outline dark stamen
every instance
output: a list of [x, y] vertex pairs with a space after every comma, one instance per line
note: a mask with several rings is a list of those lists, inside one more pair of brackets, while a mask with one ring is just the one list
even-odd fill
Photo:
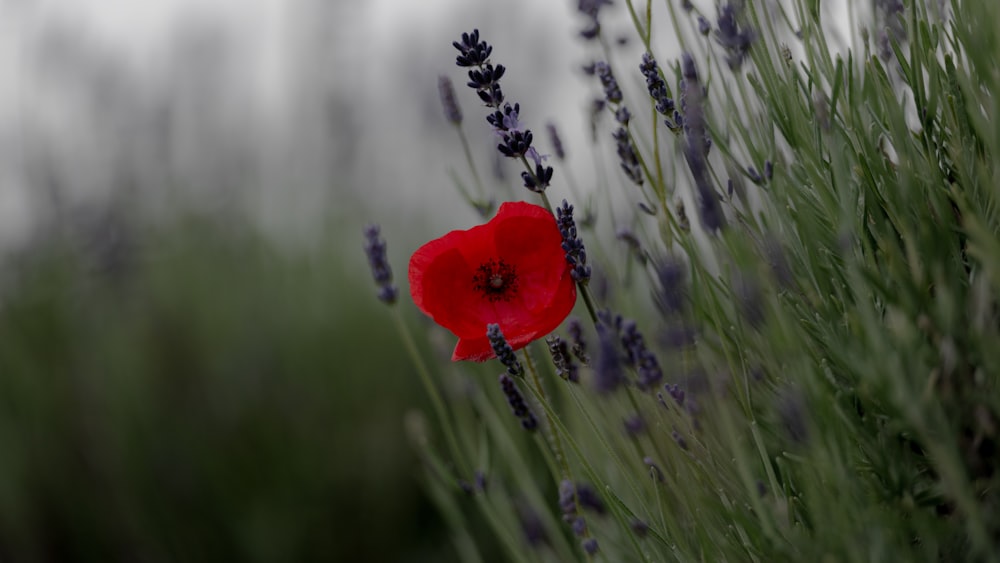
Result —
[[492, 302], [501, 301], [508, 301], [517, 293], [518, 285], [517, 274], [515, 268], [502, 260], [491, 259], [480, 265], [473, 277], [474, 288], [482, 293], [483, 297]]

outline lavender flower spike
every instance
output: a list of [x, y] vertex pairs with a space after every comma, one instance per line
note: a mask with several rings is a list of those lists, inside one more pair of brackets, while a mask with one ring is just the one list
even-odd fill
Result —
[[563, 379], [575, 383], [579, 382], [579, 378], [578, 367], [571, 356], [569, 351], [569, 347], [563, 339], [556, 334], [546, 339], [547, 344], [555, 366], [557, 375]]
[[737, 20], [739, 9], [730, 2], [718, 7], [717, 16], [718, 29], [715, 34], [716, 40], [727, 52], [726, 60], [732, 70], [738, 70], [748, 53], [755, 36], [753, 30], [745, 26], [741, 28]]
[[602, 394], [609, 394], [617, 389], [624, 379], [621, 360], [616, 339], [611, 327], [602, 323], [597, 326], [598, 348], [594, 364], [595, 386], [598, 392]]
[[709, 143], [704, 113], [704, 95], [693, 57], [688, 53], [683, 53], [681, 67], [684, 80], [682, 93], [683, 123], [685, 134], [685, 159], [694, 179], [697, 193], [700, 213], [703, 225], [708, 231], [714, 232], [725, 227], [726, 222], [718, 195], [712, 185], [708, 169], [707, 154]]
[[538, 421], [529, 408], [524, 398], [513, 379], [506, 373], [502, 373], [499, 377], [499, 382], [514, 415], [520, 419], [522, 427], [526, 430], [531, 431], [537, 429], [538, 425]]
[[556, 218], [563, 241], [562, 246], [567, 261], [571, 267], [571, 275], [574, 281], [581, 284], [586, 284], [591, 278], [591, 269], [587, 264], [586, 251], [582, 241], [577, 235], [577, 230], [573, 216], [574, 207], [563, 199], [562, 205], [556, 209]]
[[[656, 102], [655, 108], [657, 112], [668, 117], [672, 116], [675, 109], [675, 105], [674, 100], [670, 98], [666, 85], [660, 74], [659, 68], [651, 53], [643, 53], [642, 62], [640, 65], [640, 69], [646, 80], [646, 86], [651, 98]], [[668, 127], [674, 127], [673, 123], [669, 121], [667, 123]]]
[[439, 94], [446, 119], [452, 124], [457, 125], [461, 123], [463, 119], [463, 115], [457, 101], [453, 84], [450, 78], [444, 76], [440, 76], [438, 82]]
[[396, 300], [398, 293], [397, 289], [392, 283], [392, 273], [386, 257], [386, 242], [381, 239], [379, 226], [374, 224], [365, 228], [364, 233], [366, 240], [365, 249], [374, 280], [379, 289], [378, 298], [386, 304], [393, 304]]
[[499, 324], [492, 323], [487, 325], [487, 337], [496, 356], [507, 369], [507, 373], [513, 376], [519, 376], [524, 373], [523, 368], [517, 359], [511, 346], [507, 343], [501, 330]]

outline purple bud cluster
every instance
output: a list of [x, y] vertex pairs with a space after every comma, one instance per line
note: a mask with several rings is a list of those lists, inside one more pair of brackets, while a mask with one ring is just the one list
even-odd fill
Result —
[[723, 229], [726, 223], [719, 196], [714, 188], [709, 174], [707, 156], [710, 145], [704, 113], [704, 93], [694, 61], [690, 54], [685, 52], [682, 56], [681, 68], [683, 79], [682, 94], [683, 123], [685, 134], [685, 160], [694, 178], [702, 224], [708, 231], [713, 232]]
[[569, 351], [569, 347], [563, 339], [556, 334], [546, 339], [547, 344], [558, 376], [565, 380], [575, 383], [579, 382], [579, 372], [578, 367], [571, 356]]
[[643, 174], [640, 161], [630, 136], [626, 128], [622, 127], [613, 132], [613, 137], [616, 143], [616, 150], [620, 160], [620, 166], [631, 181], [638, 185], [642, 185], [644, 182]]
[[578, 11], [583, 14], [588, 18], [588, 25], [579, 33], [583, 38], [589, 40], [594, 39], [600, 35], [599, 12], [601, 7], [605, 5], [612, 5], [611, 0], [578, 0]]
[[487, 325], [487, 337], [496, 356], [507, 369], [507, 373], [512, 376], [520, 376], [524, 374], [523, 369], [516, 357], [512, 348], [507, 342], [498, 324], [491, 323]]
[[598, 549], [598, 543], [596, 539], [587, 537], [588, 530], [585, 519], [579, 510], [587, 510], [602, 516], [608, 512], [604, 502], [592, 487], [583, 483], [574, 483], [569, 480], [564, 480], [560, 483], [559, 492], [559, 504], [564, 522], [568, 523], [576, 536], [583, 538], [581, 545], [588, 554], [595, 554]]
[[508, 402], [513, 414], [520, 419], [523, 429], [531, 431], [537, 429], [538, 425], [538, 421], [529, 408], [522, 394], [513, 379], [506, 373], [502, 373], [499, 377], [499, 382]]
[[621, 341], [625, 352], [625, 362], [636, 369], [638, 376], [637, 386], [642, 390], [647, 390], [658, 384], [663, 379], [663, 374], [656, 357], [646, 346], [643, 336], [639, 331], [635, 322], [631, 320], [623, 321]]
[[730, 2], [718, 7], [717, 12], [717, 24], [718, 28], [715, 34], [716, 40], [724, 49], [727, 53], [726, 60], [732, 70], [738, 70], [747, 56], [755, 36], [754, 31], [745, 25], [741, 27], [738, 21], [739, 12], [742, 10]]
[[573, 216], [574, 207], [564, 199], [561, 206], [556, 208], [556, 219], [562, 238], [562, 248], [567, 262], [571, 268], [571, 275], [574, 281], [581, 284], [586, 284], [590, 279], [592, 271], [587, 264], [587, 256], [583, 242], [578, 236], [577, 230]]
[[470, 33], [463, 33], [460, 41], [453, 42], [453, 46], [460, 52], [455, 61], [459, 67], [472, 67], [468, 72], [469, 81], [468, 86], [476, 91], [478, 96], [486, 105], [494, 110], [486, 119], [501, 140], [497, 147], [500, 153], [507, 157], [522, 159], [529, 157], [534, 161], [534, 168], [529, 165], [530, 171], [521, 172], [525, 187], [534, 192], [543, 192], [550, 185], [554, 169], [543, 165], [543, 158], [532, 145], [533, 135], [531, 131], [520, 126], [518, 118], [520, 109], [519, 104], [505, 102], [499, 81], [507, 70], [501, 65], [494, 66], [490, 61], [492, 47], [486, 42], [480, 40], [478, 28]]
[[380, 227], [374, 224], [365, 228], [364, 235], [366, 239], [365, 250], [373, 276], [375, 282], [378, 288], [378, 299], [387, 304], [393, 304], [397, 300], [398, 290], [392, 283], [392, 273], [386, 257], [387, 245], [380, 235]]
[[572, 344], [572, 354], [582, 363], [589, 366], [590, 358], [587, 349], [586, 341], [583, 336], [583, 329], [582, 324], [579, 319], [574, 317], [569, 320], [567, 324], [567, 328]]
[[598, 347], [593, 367], [595, 379], [594, 384], [597, 391], [602, 394], [609, 394], [613, 392], [624, 382], [625, 378], [622, 368], [622, 361], [618, 344], [618, 332], [617, 328], [601, 321], [597, 326]]
[[675, 130], [679, 127], [671, 118], [674, 114], [676, 109], [674, 100], [671, 98], [665, 82], [661, 76], [659, 67], [651, 53], [647, 52], [643, 54], [640, 69], [645, 78], [647, 89], [651, 98], [655, 101], [655, 110], [666, 117], [665, 123], [671, 130]]
[[603, 87], [605, 95], [605, 99], [612, 104], [620, 104], [623, 99], [623, 94], [614, 76], [608, 63], [604, 61], [595, 62], [594, 71], [601, 83]]
[[626, 435], [633, 438], [643, 433], [646, 429], [646, 423], [644, 418], [639, 414], [635, 414], [626, 418], [623, 423], [624, 428]]
[[441, 75], [438, 80], [439, 95], [446, 119], [451, 123], [457, 125], [461, 123], [463, 119], [463, 115], [457, 101], [453, 84], [450, 78]]
[[563, 144], [560, 136], [554, 123], [548, 123], [546, 127], [549, 135], [556, 158], [562, 161], [566, 157]]

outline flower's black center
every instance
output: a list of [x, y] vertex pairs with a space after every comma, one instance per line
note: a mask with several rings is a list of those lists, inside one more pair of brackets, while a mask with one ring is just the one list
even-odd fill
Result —
[[501, 301], [508, 301], [517, 293], [517, 274], [515, 268], [501, 260], [491, 259], [479, 266], [473, 277], [473, 287], [491, 302]]

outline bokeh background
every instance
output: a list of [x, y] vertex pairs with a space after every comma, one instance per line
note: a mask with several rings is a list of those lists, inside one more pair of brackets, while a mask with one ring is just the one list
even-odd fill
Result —
[[[587, 57], [575, 34], [583, 24], [570, 0], [424, 0], [0, 0], [0, 561], [443, 561], [455, 558], [445, 531], [421, 486], [422, 474], [403, 421], [424, 407], [422, 392], [393, 327], [391, 313], [376, 300], [362, 249], [361, 229], [368, 221], [381, 223], [404, 296], [406, 258], [423, 241], [479, 220], [456, 194], [450, 173], [469, 174], [455, 132], [442, 117], [436, 81], [444, 73], [457, 81], [474, 155], [488, 186], [508, 191], [520, 184], [516, 170], [498, 159], [481, 111], [454, 64], [453, 39], [477, 26], [495, 46], [497, 60], [509, 68], [504, 92], [522, 103], [522, 118], [539, 132], [549, 120], [559, 125], [571, 156], [588, 138], [586, 110], [593, 89], [578, 70]], [[425, 326], [405, 296], [402, 316], [419, 331]]]

